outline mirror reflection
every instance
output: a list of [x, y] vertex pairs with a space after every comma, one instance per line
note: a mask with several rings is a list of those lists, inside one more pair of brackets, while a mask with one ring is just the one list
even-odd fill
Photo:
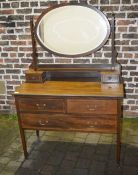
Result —
[[45, 14], [41, 19], [37, 27], [37, 33], [39, 41], [44, 47], [50, 51], [58, 54], [70, 56], [82, 54], [98, 50], [99, 48], [103, 46], [107, 40], [109, 36], [110, 30], [110, 26], [108, 21], [104, 14], [102, 13], [98, 10], [94, 8], [90, 8], [86, 6], [76, 5], [69, 5], [67, 6], [59, 7], [52, 10], [46, 13]]

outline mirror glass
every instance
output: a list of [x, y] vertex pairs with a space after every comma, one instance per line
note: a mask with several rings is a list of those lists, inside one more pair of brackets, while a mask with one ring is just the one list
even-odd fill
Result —
[[95, 51], [102, 47], [104, 45], [108, 38], [110, 33], [110, 26], [108, 21], [106, 17], [102, 12], [95, 8], [87, 5], [88, 6], [80, 5], [65, 5], [61, 6], [58, 6], [52, 9], [48, 10], [45, 11], [40, 17], [36, 26], [36, 33], [38, 41], [45, 49], [55, 54], [62, 56], [83, 56]]

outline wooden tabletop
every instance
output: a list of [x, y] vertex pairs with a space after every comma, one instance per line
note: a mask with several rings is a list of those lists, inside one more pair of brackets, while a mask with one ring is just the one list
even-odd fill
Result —
[[47, 81], [43, 83], [24, 83], [18, 87], [17, 87], [15, 92], [14, 95], [43, 95], [62, 96], [84, 96], [103, 97], [124, 97], [123, 84], [103, 84], [99, 82], [79, 82], [61, 81]]

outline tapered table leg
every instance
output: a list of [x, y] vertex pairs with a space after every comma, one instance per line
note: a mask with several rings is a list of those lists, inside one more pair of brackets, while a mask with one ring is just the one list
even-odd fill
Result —
[[116, 156], [117, 164], [120, 165], [120, 160], [121, 148], [121, 144], [120, 137], [120, 133], [117, 133], [117, 145]]
[[39, 135], [40, 137], [39, 133], [39, 130], [36, 130], [36, 135], [39, 140]]
[[28, 155], [26, 141], [25, 135], [24, 128], [23, 130], [20, 126], [20, 132], [22, 145], [25, 159], [27, 159]]
[[121, 125], [120, 112], [117, 117], [117, 143], [116, 156], [117, 164], [120, 165], [120, 161], [121, 151]]

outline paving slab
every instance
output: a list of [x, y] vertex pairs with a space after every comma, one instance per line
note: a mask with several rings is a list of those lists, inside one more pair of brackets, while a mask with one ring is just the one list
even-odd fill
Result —
[[105, 164], [105, 162], [93, 161], [92, 162], [90, 166], [90, 170], [88, 175], [103, 175], [105, 171], [106, 162]]
[[123, 175], [138, 175], [138, 167], [125, 166], [123, 171]]
[[0, 158], [0, 175], [138, 175], [138, 122], [133, 122], [125, 123], [123, 127], [121, 155], [121, 159], [120, 168], [116, 163], [116, 149], [116, 136], [112, 134], [79, 133], [57, 132], [48, 132], [40, 131], [40, 139], [37, 139], [35, 132], [31, 131], [26, 132], [27, 143], [29, 152], [29, 156], [28, 159], [24, 160], [23, 152], [22, 147], [20, 140], [19, 131], [17, 121], [13, 121], [0, 119]]

